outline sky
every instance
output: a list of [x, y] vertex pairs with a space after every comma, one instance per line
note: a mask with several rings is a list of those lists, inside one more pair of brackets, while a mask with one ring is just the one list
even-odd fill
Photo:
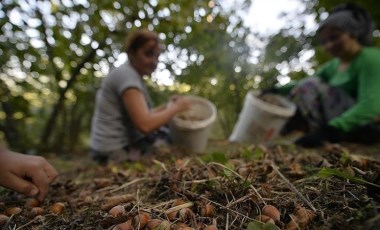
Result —
[[280, 15], [282, 12], [291, 13], [295, 12], [299, 4], [299, 0], [252, 0], [251, 6], [247, 16], [245, 18], [245, 24], [250, 27], [254, 31], [258, 32], [262, 34], [269, 34], [277, 32], [280, 28], [284, 26], [285, 24], [284, 20], [281, 20]]
[[[286, 25], [287, 21], [280, 17], [282, 13], [288, 14], [287, 18], [294, 18], [297, 12], [304, 10], [304, 4], [299, 0], [252, 0], [251, 6], [245, 18], [245, 25], [249, 26], [253, 31], [258, 32], [262, 34], [272, 34], [277, 32]], [[305, 18], [307, 28], [311, 30], [315, 29], [315, 25], [314, 21], [313, 16], [308, 16], [310, 17]], [[230, 2], [234, 2], [236, 0], [225, 0]]]

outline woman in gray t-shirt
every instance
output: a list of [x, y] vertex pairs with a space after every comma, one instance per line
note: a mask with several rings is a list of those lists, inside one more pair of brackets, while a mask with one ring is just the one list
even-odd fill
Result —
[[170, 106], [162, 106], [158, 108], [152, 108], [152, 103], [149, 94], [142, 77], [146, 75], [151, 75], [157, 66], [159, 56], [161, 51], [159, 39], [156, 33], [144, 29], [135, 31], [127, 39], [126, 52], [130, 61], [111, 71], [108, 76], [104, 79], [100, 88], [97, 93], [95, 110], [92, 121], [90, 144], [90, 154], [91, 158], [100, 162], [105, 163], [109, 160], [117, 161], [136, 160], [139, 154], [147, 150], [149, 145], [153, 144], [152, 134], [167, 123], [173, 116], [187, 109], [191, 106], [190, 100], [181, 96], [173, 96], [170, 101]]

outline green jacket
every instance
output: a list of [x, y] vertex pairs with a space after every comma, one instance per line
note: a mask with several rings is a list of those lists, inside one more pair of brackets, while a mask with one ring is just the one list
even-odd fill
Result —
[[[340, 59], [333, 59], [322, 66], [316, 73], [316, 75], [332, 86], [338, 87], [344, 90], [356, 100], [356, 104], [339, 116], [331, 120], [329, 124], [344, 131], [349, 131], [353, 128], [373, 122], [375, 118], [380, 116], [380, 49], [373, 47], [364, 47], [360, 53], [356, 56], [348, 68], [341, 72], [337, 70], [340, 63]], [[280, 89], [282, 92], [287, 91], [296, 84], [291, 84]]]

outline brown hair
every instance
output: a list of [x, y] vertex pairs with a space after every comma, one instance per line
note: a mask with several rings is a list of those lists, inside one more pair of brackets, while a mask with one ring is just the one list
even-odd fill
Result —
[[129, 55], [134, 53], [141, 47], [149, 41], [151, 40], [155, 40], [158, 44], [159, 43], [159, 39], [157, 34], [155, 32], [147, 30], [148, 29], [138, 29], [140, 30], [133, 31], [127, 38], [125, 48], [126, 53]]

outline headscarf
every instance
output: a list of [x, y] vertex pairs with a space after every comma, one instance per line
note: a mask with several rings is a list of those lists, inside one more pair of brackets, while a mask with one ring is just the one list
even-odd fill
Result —
[[331, 14], [323, 21], [319, 25], [318, 33], [322, 29], [327, 26], [332, 26], [342, 30], [349, 33], [354, 37], [358, 39], [359, 42], [363, 45], [370, 45], [372, 41], [374, 27], [375, 27], [373, 22], [370, 18], [368, 14], [362, 9], [356, 6], [354, 8], [351, 4], [350, 7], [339, 5], [341, 6], [337, 6], [335, 11], [333, 10]]

